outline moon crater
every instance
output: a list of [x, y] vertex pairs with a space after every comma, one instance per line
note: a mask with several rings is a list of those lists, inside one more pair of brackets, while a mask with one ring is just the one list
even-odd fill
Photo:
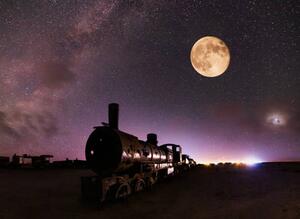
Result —
[[230, 59], [230, 55], [229, 50], [225, 43], [220, 39], [216, 37], [211, 36], [207, 36], [200, 39], [193, 45], [190, 56], [191, 61], [192, 65], [197, 72], [202, 75], [208, 77], [215, 77], [220, 75], [225, 72], [229, 65]]

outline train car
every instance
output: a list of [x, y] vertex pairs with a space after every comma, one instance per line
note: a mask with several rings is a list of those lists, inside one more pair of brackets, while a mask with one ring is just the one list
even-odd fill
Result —
[[95, 199], [101, 202], [112, 199], [122, 199], [134, 192], [138, 192], [148, 187], [150, 187], [158, 180], [177, 173], [181, 171], [182, 159], [182, 149], [180, 145], [170, 144], [165, 144], [158, 147], [157, 135], [153, 133], [147, 134], [147, 141], [142, 141], [135, 136], [119, 130], [118, 123], [118, 115], [119, 109], [118, 104], [112, 103], [109, 106], [108, 118], [109, 116], [109, 124], [103, 123], [103, 125], [95, 128], [88, 138], [85, 149], [85, 154], [88, 166], [98, 175], [93, 176], [81, 177], [81, 183], [82, 197], [85, 199]]
[[195, 167], [196, 167], [197, 164], [196, 163], [194, 159], [190, 158], [190, 156], [186, 154], [182, 154], [182, 167], [183, 171], [186, 171]]

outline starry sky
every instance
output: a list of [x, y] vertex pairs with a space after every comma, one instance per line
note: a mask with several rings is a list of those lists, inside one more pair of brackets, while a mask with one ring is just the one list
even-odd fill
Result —
[[[269, 0], [261, 1], [231, 0], [183, 1], [99, 0], [78, 1], [74, 0], [42, 0], [10, 1], [0, 0], [0, 155], [7, 155], [28, 153], [33, 155], [44, 154], [53, 154], [56, 159], [75, 158], [84, 159], [84, 149], [87, 138], [93, 127], [107, 121], [107, 105], [111, 102], [120, 103], [120, 129], [135, 135], [144, 140], [148, 132], [157, 133], [159, 144], [174, 143], [182, 145], [184, 151], [200, 162], [225, 161], [232, 161], [252, 158], [263, 161], [300, 160], [300, 126], [299, 21], [300, 5], [298, 0], [292, 1]], [[229, 67], [223, 75], [215, 78], [209, 78], [199, 75], [193, 68], [190, 61], [190, 52], [193, 45], [199, 38], [207, 35], [218, 37], [224, 41], [230, 50], [231, 58]]]

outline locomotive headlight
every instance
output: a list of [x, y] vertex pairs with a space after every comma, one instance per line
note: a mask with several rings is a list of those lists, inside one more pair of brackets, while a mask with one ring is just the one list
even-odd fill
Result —
[[92, 149], [90, 152], [91, 155], [94, 155], [94, 151]]

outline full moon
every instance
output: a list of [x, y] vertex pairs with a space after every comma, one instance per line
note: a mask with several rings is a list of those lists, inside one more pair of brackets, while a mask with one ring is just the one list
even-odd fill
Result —
[[207, 77], [215, 77], [220, 75], [224, 73], [229, 66], [230, 58], [230, 53], [228, 48], [224, 42], [220, 39], [216, 37], [212, 36], [207, 36], [198, 40], [193, 46], [191, 50], [190, 57], [191, 63], [194, 69], [200, 74]]

